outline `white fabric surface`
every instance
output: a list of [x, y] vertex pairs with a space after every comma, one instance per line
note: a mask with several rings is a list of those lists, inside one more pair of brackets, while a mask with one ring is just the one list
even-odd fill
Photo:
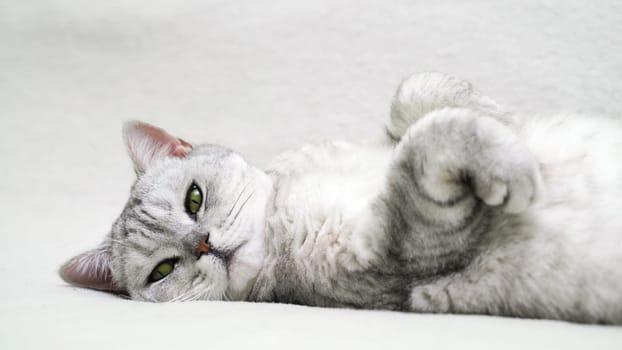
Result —
[[387, 348], [552, 348], [575, 349], [622, 348], [622, 327], [584, 326], [565, 323], [476, 316], [432, 315], [325, 309], [284, 305], [211, 302], [160, 305], [128, 301], [97, 292], [68, 287], [57, 277], [56, 268], [70, 256], [99, 243], [125, 202], [133, 174], [119, 135], [123, 120], [139, 119], [160, 125], [190, 141], [220, 143], [236, 149], [250, 161], [263, 165], [277, 152], [310, 141], [337, 138], [352, 140], [377, 136], [386, 118], [391, 95], [401, 78], [414, 71], [438, 70], [466, 78], [499, 102], [520, 112], [553, 112], [562, 110], [617, 116], [622, 112], [622, 4], [619, 0], [585, 1], [566, 0], [536, 1], [286, 1], [184, 1], [0, 0], [0, 257], [0, 349], [57, 349], [312, 348], [382, 349]]

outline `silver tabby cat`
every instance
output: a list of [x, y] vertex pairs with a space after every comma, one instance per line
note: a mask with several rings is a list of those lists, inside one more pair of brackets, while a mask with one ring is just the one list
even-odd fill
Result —
[[124, 137], [137, 174], [128, 203], [101, 245], [68, 261], [60, 270], [61, 276], [73, 285], [127, 294], [132, 298], [145, 301], [238, 300], [293, 303], [320, 306], [402, 310], [431, 313], [470, 313], [569, 320], [578, 322], [622, 324], [622, 124], [615, 120], [564, 115], [544, 117], [512, 115], [464, 81], [438, 73], [422, 73], [404, 80], [395, 96], [387, 129], [390, 140], [380, 144], [324, 143], [279, 155], [265, 172], [245, 162], [241, 156], [219, 145], [194, 146], [153, 126], [136, 122], [125, 124]]

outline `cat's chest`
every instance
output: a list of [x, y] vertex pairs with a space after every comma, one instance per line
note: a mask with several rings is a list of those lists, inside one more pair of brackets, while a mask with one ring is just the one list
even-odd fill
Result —
[[328, 143], [315, 146], [306, 146], [298, 151], [285, 153], [275, 160], [269, 170], [275, 182], [275, 194], [272, 213], [273, 232], [281, 242], [304, 242], [312, 235], [338, 235], [352, 227], [362, 206], [367, 205], [370, 201], [382, 188], [384, 184], [386, 171], [390, 158], [391, 149], [382, 147], [356, 146], [344, 143]]
[[[267, 171], [274, 181], [273, 197], [268, 208], [266, 221], [267, 263], [264, 271], [265, 277], [264, 287], [257, 291], [257, 299], [320, 305], [341, 305], [330, 297], [336, 290], [330, 281], [336, 276], [348, 279], [337, 272], [343, 259], [344, 244], [363, 215], [373, 199], [385, 186], [385, 175], [390, 159], [391, 148], [349, 145], [344, 143], [331, 143], [314, 146], [307, 146], [298, 151], [285, 153], [278, 157]], [[342, 290], [349, 295], [352, 291]]]

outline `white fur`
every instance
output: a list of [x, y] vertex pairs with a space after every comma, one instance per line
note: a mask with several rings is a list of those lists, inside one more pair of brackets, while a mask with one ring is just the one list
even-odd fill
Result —
[[[533, 197], [536, 189], [526, 190], [524, 183], [513, 188], [504, 183], [496, 183], [483, 199], [490, 206], [500, 205], [508, 190], [514, 193], [505, 207], [507, 212], [520, 214], [497, 220], [483, 239], [489, 242], [484, 252], [476, 257], [468, 267], [427, 284], [415, 286], [411, 292], [410, 301], [412, 310], [428, 312], [467, 312], [526, 315], [594, 321], [622, 322], [622, 161], [622, 127], [619, 121], [603, 118], [566, 115], [538, 116], [514, 116], [502, 111], [494, 102], [457, 79], [434, 73], [415, 76], [405, 81], [396, 94], [388, 130], [394, 138], [401, 138], [409, 127], [424, 117], [444, 118], [442, 108], [449, 106], [463, 107], [497, 119], [514, 130], [516, 141], [501, 137], [498, 142], [519, 142], [534, 155], [543, 179], [536, 179], [538, 197]], [[278, 259], [274, 252], [276, 245], [291, 241], [292, 259], [315, 280], [327, 279], [341, 267], [354, 270], [367, 268], [376, 262], [386, 244], [370, 207], [371, 200], [380, 193], [393, 149], [385, 146], [360, 146], [337, 143], [303, 147], [299, 152], [288, 152], [277, 158], [268, 170], [277, 174], [279, 182], [267, 240], [275, 245], [271, 258]], [[513, 220], [519, 222], [512, 232], [507, 233], [507, 224]], [[453, 91], [450, 82], [458, 82], [458, 91]], [[530, 208], [530, 198], [538, 200]], [[439, 151], [438, 157], [450, 156]], [[542, 313], [532, 311], [541, 307]], [[447, 97], [457, 96], [455, 101]]]
[[[114, 286], [125, 289], [133, 298], [155, 301], [218, 299], [295, 302], [324, 306], [378, 307], [423, 312], [460, 312], [564, 319], [585, 322], [622, 323], [622, 126], [619, 120], [571, 115], [519, 116], [508, 113], [466, 82], [438, 73], [425, 73], [405, 79], [394, 97], [388, 131], [393, 141], [377, 144], [322, 143], [283, 153], [264, 172], [247, 164], [239, 155], [212, 144], [190, 150], [187, 143], [149, 125], [137, 123], [126, 126], [126, 142], [139, 175], [128, 204], [103, 246], [107, 249], [90, 251], [72, 260], [60, 272], [70, 283], [92, 283], [78, 275], [110, 267]], [[202, 188], [206, 199], [194, 218], [183, 206], [185, 195], [193, 182]], [[148, 283], [147, 277], [160, 261], [178, 257], [174, 272], [160, 282]], [[194, 248], [207, 233], [213, 251], [232, 251], [230, 260], [213, 255], [196, 255]], [[92, 288], [111, 288], [109, 283], [93, 283]]]

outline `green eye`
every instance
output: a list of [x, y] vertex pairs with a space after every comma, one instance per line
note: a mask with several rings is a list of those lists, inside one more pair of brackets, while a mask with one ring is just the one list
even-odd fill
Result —
[[201, 206], [203, 201], [203, 197], [202, 193], [200, 189], [197, 185], [193, 183], [188, 190], [186, 196], [185, 201], [185, 205], [186, 211], [190, 214], [194, 216], [199, 210]]
[[174, 261], [168, 260], [163, 262], [162, 262], [156, 266], [149, 276], [149, 281], [150, 283], [158, 281], [162, 279], [171, 273], [174, 269]]

